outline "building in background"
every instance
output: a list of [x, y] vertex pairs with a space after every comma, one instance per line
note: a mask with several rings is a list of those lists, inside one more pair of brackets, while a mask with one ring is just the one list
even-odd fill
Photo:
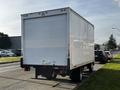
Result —
[[11, 42], [12, 44], [10, 49], [21, 49], [21, 36], [12, 36], [14, 37], [10, 37]]

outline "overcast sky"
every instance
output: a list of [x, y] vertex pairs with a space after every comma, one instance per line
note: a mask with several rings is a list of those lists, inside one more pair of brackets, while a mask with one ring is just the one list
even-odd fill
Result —
[[116, 28], [120, 29], [120, 0], [0, 0], [0, 32], [3, 32], [9, 35], [10, 36], [14, 36], [21, 35], [21, 19], [20, 14], [28, 13], [32, 12], [36, 12], [38, 11], [52, 9], [66, 7], [70, 7], [74, 10], [78, 12], [78, 13], [89, 21], [93, 24], [94, 24], [95, 28], [95, 42], [98, 43], [103, 43], [107, 41], [111, 33], [112, 35], [112, 32], [118, 43], [119, 42], [120, 44], [120, 31], [118, 30], [112, 30], [112, 28]]

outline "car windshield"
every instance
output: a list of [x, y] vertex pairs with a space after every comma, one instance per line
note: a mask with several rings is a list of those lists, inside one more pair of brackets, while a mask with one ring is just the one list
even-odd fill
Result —
[[101, 51], [95, 51], [95, 55], [103, 55], [103, 52]]

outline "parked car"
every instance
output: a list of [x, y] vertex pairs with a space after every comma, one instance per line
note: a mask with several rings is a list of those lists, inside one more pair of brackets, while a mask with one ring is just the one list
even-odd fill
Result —
[[16, 56], [13, 52], [9, 51], [6, 51], [6, 55], [12, 57], [12, 56]]
[[22, 54], [21, 55], [21, 50], [16, 50], [16, 54], [15, 52], [16, 56], [21, 56]]
[[6, 52], [4, 51], [0, 51], [0, 57], [5, 57], [6, 56]]
[[108, 57], [105, 52], [106, 51], [99, 50], [95, 50], [95, 61], [99, 61], [100, 63], [104, 63], [108, 62]]
[[110, 51], [105, 51], [106, 54], [108, 58], [108, 60], [111, 60], [113, 56], [112, 55]]
[[16, 56], [21, 56], [22, 54], [20, 49], [12, 49], [11, 52], [15, 53]]
[[2, 50], [1, 52], [0, 50], [0, 56], [2, 57], [4, 57], [11, 56], [9, 57], [16, 56], [14, 53], [8, 50]]

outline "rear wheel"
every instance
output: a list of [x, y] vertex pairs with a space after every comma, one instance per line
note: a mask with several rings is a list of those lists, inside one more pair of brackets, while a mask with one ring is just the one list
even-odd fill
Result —
[[81, 81], [83, 77], [82, 72], [83, 71], [79, 68], [75, 69], [74, 68], [71, 72], [70, 77], [71, 80], [75, 82]]
[[24, 71], [30, 71], [30, 66], [24, 66]]
[[51, 71], [53, 72], [49, 72], [51, 73], [45, 77], [50, 80], [55, 79], [56, 79], [57, 75], [58, 74], [54, 71]]

